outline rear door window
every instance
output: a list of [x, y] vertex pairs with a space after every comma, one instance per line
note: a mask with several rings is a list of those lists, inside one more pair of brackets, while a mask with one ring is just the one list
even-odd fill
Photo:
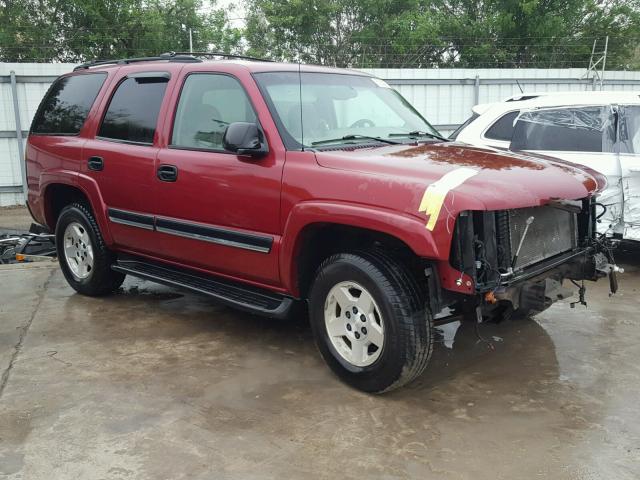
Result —
[[44, 135], [78, 135], [95, 100], [107, 76], [104, 72], [63, 77], [55, 81], [42, 102], [34, 118], [31, 128], [31, 134]]
[[485, 138], [502, 141], [511, 141], [514, 130], [514, 123], [520, 111], [513, 111], [504, 115], [491, 125], [484, 134]]
[[119, 84], [111, 100], [98, 133], [99, 137], [127, 142], [152, 145], [159, 113], [169, 77], [165, 75], [150, 76], [146, 74], [137, 75], [133, 74]]
[[585, 106], [587, 107], [538, 110], [524, 113], [518, 118], [510, 148], [512, 150], [536, 150], [559, 151], [588, 152], [613, 152], [613, 146], [615, 139], [615, 122], [613, 110], [608, 106]]

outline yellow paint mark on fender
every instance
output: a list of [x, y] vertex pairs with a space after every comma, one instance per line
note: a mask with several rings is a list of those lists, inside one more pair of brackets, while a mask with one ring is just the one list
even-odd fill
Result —
[[433, 230], [439, 217], [442, 206], [447, 195], [450, 191], [456, 188], [470, 178], [479, 173], [477, 170], [462, 167], [449, 172], [444, 175], [440, 179], [428, 186], [421, 201], [418, 211], [424, 213], [429, 217], [426, 226], [429, 231]]

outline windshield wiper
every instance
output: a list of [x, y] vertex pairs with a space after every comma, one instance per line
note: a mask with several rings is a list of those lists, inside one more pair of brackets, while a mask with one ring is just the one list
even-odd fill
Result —
[[449, 139], [433, 133], [422, 131], [415, 130], [417, 131], [413, 131], [405, 133], [390, 133], [388, 137], [428, 137], [445, 141], [449, 141]]
[[346, 140], [355, 140], [362, 139], [375, 140], [383, 143], [392, 144], [400, 144], [401, 142], [386, 139], [379, 137], [355, 134], [349, 134], [339, 138], [331, 139], [316, 141], [311, 143], [312, 146], [327, 144], [335, 143]]

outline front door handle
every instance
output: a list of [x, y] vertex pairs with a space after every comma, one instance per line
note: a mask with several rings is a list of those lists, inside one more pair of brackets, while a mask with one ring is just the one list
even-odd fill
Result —
[[157, 174], [158, 179], [162, 181], [169, 182], [176, 182], [178, 175], [178, 170], [175, 165], [163, 164], [158, 167]]
[[88, 166], [89, 170], [98, 171], [102, 171], [104, 167], [104, 161], [102, 157], [98, 156], [91, 156], [88, 160]]

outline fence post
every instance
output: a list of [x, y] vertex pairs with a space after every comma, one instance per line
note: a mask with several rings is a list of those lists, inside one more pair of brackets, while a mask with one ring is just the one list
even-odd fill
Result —
[[479, 104], [480, 90], [480, 79], [479, 75], [476, 75], [474, 85], [474, 106]]
[[27, 199], [27, 189], [26, 166], [25, 157], [20, 114], [19, 108], [17, 86], [15, 70], [10, 72], [11, 91], [13, 102], [14, 115], [15, 119], [16, 138], [18, 143], [19, 161], [21, 172], [22, 184], [24, 199], [25, 203]]

